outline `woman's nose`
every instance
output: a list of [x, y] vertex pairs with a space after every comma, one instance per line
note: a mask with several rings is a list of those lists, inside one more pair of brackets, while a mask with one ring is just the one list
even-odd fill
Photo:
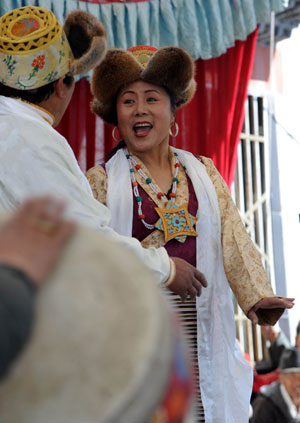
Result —
[[135, 114], [137, 116], [142, 116], [146, 114], [147, 114], [147, 109], [145, 103], [141, 101], [137, 101], [136, 103]]

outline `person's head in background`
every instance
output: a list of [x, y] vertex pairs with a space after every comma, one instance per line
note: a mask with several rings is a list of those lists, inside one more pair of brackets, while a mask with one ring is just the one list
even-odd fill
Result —
[[283, 352], [280, 359], [279, 368], [280, 369], [279, 378], [280, 384], [283, 385], [290, 398], [299, 411], [300, 405], [300, 347], [294, 347], [296, 348], [287, 349]]
[[11, 11], [0, 17], [0, 59], [2, 64], [0, 70], [0, 95], [23, 100], [43, 108], [55, 118], [55, 126], [59, 123], [71, 99], [74, 89], [74, 75], [87, 72], [99, 62], [106, 48], [106, 35], [104, 27], [94, 16], [87, 12], [79, 10], [75, 10], [68, 15], [62, 28], [54, 14], [49, 10], [40, 7], [26, 6]]

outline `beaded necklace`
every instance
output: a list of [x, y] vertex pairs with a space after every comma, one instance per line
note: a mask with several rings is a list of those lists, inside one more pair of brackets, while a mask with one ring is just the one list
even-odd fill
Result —
[[[174, 176], [172, 180], [172, 187], [170, 195], [169, 193], [170, 200], [153, 184], [152, 179], [145, 174], [141, 167], [132, 156], [127, 149], [124, 149], [125, 154], [128, 161], [131, 181], [135, 198], [138, 206], [138, 218], [148, 230], [158, 229], [165, 233], [165, 243], [174, 238], [180, 242], [185, 242], [187, 236], [197, 236], [197, 233], [193, 227], [196, 221], [195, 217], [188, 213], [188, 205], [186, 204], [181, 207], [175, 205], [178, 180], [178, 170], [180, 166], [177, 153], [173, 152], [175, 159], [175, 169]], [[154, 225], [150, 224], [145, 221], [145, 216], [142, 211], [142, 204], [143, 200], [139, 193], [138, 184], [135, 177], [135, 169], [143, 179], [147, 185], [156, 194], [157, 198], [163, 200], [165, 208], [155, 208], [156, 212], [159, 214], [160, 218]]]
[[149, 186], [156, 195], [158, 199], [162, 199], [167, 207], [170, 201], [175, 205], [178, 179], [177, 177], [178, 173], [178, 169], [180, 165], [177, 154], [178, 153], [174, 152], [175, 160], [175, 171], [174, 176], [172, 182], [172, 188], [171, 192], [169, 196], [171, 200], [168, 200], [165, 194], [161, 192], [157, 189], [156, 185], [152, 183], [152, 179], [145, 174], [141, 167], [136, 161], [129, 153], [127, 149], [125, 149], [126, 158], [128, 159], [130, 170], [130, 174], [134, 195], [138, 205], [138, 217], [147, 229], [153, 230], [155, 226], [146, 222], [145, 220], [145, 216], [142, 211], [142, 204], [143, 200], [139, 193], [138, 184], [135, 177], [134, 168], [138, 172], [140, 176], [144, 179], [145, 183]]

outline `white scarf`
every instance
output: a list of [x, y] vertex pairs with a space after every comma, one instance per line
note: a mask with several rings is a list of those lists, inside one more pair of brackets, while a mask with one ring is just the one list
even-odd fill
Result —
[[[249, 419], [249, 406], [253, 377], [253, 372], [250, 366], [244, 359], [235, 339], [235, 327], [232, 294], [224, 271], [221, 238], [220, 216], [216, 191], [206, 171], [205, 166], [190, 153], [173, 148], [178, 154], [179, 161], [186, 168], [186, 172], [192, 181], [198, 203], [197, 221], [196, 228], [198, 234], [197, 241], [197, 268], [205, 275], [208, 282], [208, 287], [202, 290], [201, 296], [197, 299], [198, 331], [198, 356], [201, 394], [205, 413], [205, 423], [247, 423]], [[108, 179], [107, 200], [107, 205], [111, 212], [111, 225], [114, 230], [126, 236], [132, 236], [133, 197], [128, 162], [125, 156], [124, 150], [119, 150], [106, 165]]]

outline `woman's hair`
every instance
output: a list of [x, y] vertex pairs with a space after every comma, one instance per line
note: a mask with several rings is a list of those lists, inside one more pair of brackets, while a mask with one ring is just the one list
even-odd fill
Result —
[[[34, 104], [38, 104], [43, 101], [48, 100], [52, 93], [53, 95], [55, 85], [58, 81], [54, 81], [50, 83], [38, 88], [30, 90], [20, 90], [12, 88], [0, 83], [0, 95], [8, 97], [17, 98], [27, 101]], [[69, 88], [70, 88], [75, 78], [69, 73], [65, 75], [63, 80], [64, 84]]]
[[[107, 161], [115, 155], [117, 151], [127, 146], [124, 140], [123, 139], [106, 155], [105, 160], [106, 161]], [[176, 98], [174, 94], [169, 90], [165, 87], [163, 87], [167, 93], [170, 100], [171, 111], [172, 111], [175, 117], [176, 117]], [[116, 111], [116, 107], [118, 94], [120, 92], [118, 92], [115, 97], [115, 111]], [[117, 126], [117, 114], [116, 112], [116, 126]]]

